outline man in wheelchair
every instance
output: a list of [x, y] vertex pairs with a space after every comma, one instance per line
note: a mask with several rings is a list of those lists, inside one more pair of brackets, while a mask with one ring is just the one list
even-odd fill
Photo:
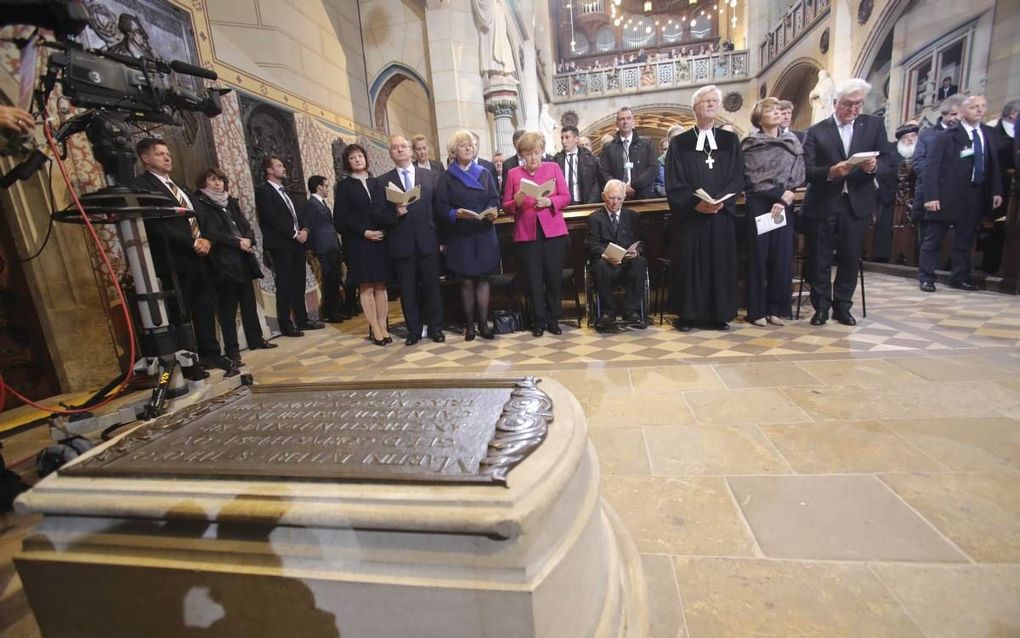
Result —
[[622, 313], [624, 322], [643, 328], [645, 324], [642, 302], [647, 278], [647, 260], [641, 254], [643, 247], [640, 237], [640, 219], [637, 213], [623, 207], [627, 186], [620, 180], [612, 179], [607, 182], [602, 193], [604, 205], [589, 216], [587, 237], [585, 243], [588, 254], [590, 267], [598, 297], [598, 303], [590, 307], [600, 308], [596, 327], [601, 329], [614, 325], [621, 310], [613, 288], [624, 287], [624, 295]]

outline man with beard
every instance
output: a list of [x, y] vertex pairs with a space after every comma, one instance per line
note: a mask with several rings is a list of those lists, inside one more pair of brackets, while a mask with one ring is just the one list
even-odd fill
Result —
[[895, 134], [897, 140], [896, 153], [901, 157], [897, 169], [897, 180], [896, 205], [907, 211], [913, 201], [917, 176], [913, 169], [912, 162], [918, 140], [919, 126], [916, 121], [909, 121], [898, 128]]
[[672, 311], [678, 315], [676, 326], [682, 333], [697, 327], [718, 330], [729, 330], [729, 323], [737, 314], [736, 280], [737, 274], [735, 215], [735, 196], [712, 205], [694, 194], [700, 188], [717, 200], [729, 194], [739, 194], [744, 188], [744, 161], [737, 135], [715, 127], [716, 112], [723, 98], [717, 87], [710, 85], [697, 90], [691, 98], [697, 125], [674, 138], [669, 147], [666, 160], [666, 193], [671, 214], [668, 223], [671, 242], [670, 249], [669, 299]]
[[924, 173], [924, 163], [930, 146], [936, 135], [949, 129], [956, 125], [959, 121], [961, 108], [966, 95], [957, 94], [949, 97], [940, 104], [940, 116], [935, 124], [919, 134], [911, 162], [913, 172], [916, 177], [915, 188], [915, 195], [910, 212], [911, 219], [916, 222], [921, 222], [924, 215], [924, 209], [921, 197]]
[[872, 261], [884, 263], [888, 263], [891, 257], [895, 206], [899, 196], [900, 181], [904, 163], [909, 167], [909, 162], [905, 162], [913, 153], [919, 127], [915, 122], [908, 122], [898, 128], [895, 134], [897, 141], [897, 150], [890, 152], [888, 156], [880, 157], [880, 162], [888, 168], [877, 173], [878, 187], [878, 207], [876, 213], [872, 246]]

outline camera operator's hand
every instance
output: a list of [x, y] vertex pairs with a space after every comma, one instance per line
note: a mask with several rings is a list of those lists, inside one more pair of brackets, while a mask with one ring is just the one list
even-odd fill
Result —
[[250, 252], [252, 244], [250, 239], [242, 237], [239, 241], [240, 249], [245, 252]]
[[198, 238], [194, 240], [193, 248], [196, 254], [203, 256], [207, 255], [210, 251], [211, 247], [211, 243], [209, 240], [202, 238]]
[[28, 134], [34, 129], [35, 123], [31, 115], [27, 112], [15, 107], [7, 106], [0, 106], [0, 128], [10, 129], [22, 134]]

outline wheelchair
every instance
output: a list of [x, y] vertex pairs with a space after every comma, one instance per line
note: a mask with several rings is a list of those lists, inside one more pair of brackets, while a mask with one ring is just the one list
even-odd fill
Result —
[[[643, 290], [640, 296], [639, 318], [637, 322], [629, 322], [622, 320], [616, 320], [607, 326], [598, 324], [598, 319], [602, 313], [601, 302], [598, 295], [594, 279], [594, 275], [590, 261], [586, 261], [584, 269], [584, 283], [587, 319], [587, 326], [594, 329], [598, 332], [609, 332], [618, 331], [621, 327], [644, 329], [650, 324], [649, 315], [651, 289], [648, 269], [646, 269], [643, 285]], [[622, 286], [616, 286], [613, 295], [622, 295], [627, 293]]]

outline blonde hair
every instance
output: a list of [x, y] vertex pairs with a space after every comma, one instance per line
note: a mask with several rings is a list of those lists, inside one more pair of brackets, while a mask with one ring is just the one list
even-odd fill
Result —
[[756, 103], [750, 115], [750, 123], [756, 128], [761, 128], [761, 121], [762, 117], [767, 110], [774, 108], [780, 108], [781, 102], [777, 98], [771, 97], [766, 97]]
[[457, 147], [464, 142], [469, 142], [473, 147], [475, 144], [475, 137], [471, 132], [465, 129], [461, 129], [454, 132], [449, 139], [447, 145], [447, 149], [448, 155], [455, 157]]
[[537, 149], [545, 150], [545, 138], [539, 133], [530, 131], [523, 134], [518, 140], [516, 146], [518, 154], [522, 156], [527, 152]]

